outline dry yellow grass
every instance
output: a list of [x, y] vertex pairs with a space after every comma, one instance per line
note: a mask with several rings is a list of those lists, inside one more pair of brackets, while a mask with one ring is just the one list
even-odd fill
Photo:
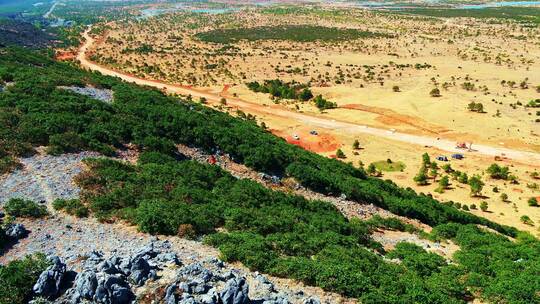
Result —
[[[540, 84], [540, 49], [538, 29], [525, 28], [515, 24], [498, 24], [468, 19], [437, 19], [402, 17], [376, 14], [359, 10], [348, 10], [341, 14], [268, 15], [253, 11], [222, 15], [202, 15], [173, 14], [137, 22], [111, 24], [103, 42], [93, 49], [94, 59], [115, 69], [141, 77], [200, 88], [227, 98], [237, 98], [261, 105], [274, 106], [274, 101], [267, 95], [248, 91], [244, 82], [277, 78], [287, 81], [311, 82], [313, 91], [338, 104], [339, 108], [320, 113], [312, 104], [281, 101], [282, 109], [301, 112], [328, 119], [457, 141], [463, 141], [540, 153], [540, 123], [535, 123], [537, 110], [518, 105], [540, 97], [535, 88]], [[485, 175], [484, 198], [470, 198], [468, 186], [452, 182], [452, 188], [441, 194], [434, 192], [436, 185], [416, 186], [412, 179], [419, 169], [421, 153], [427, 152], [432, 156], [449, 153], [426, 147], [399, 142], [370, 135], [358, 136], [330, 128], [321, 130], [338, 144], [347, 156], [347, 161], [368, 163], [388, 159], [405, 162], [405, 171], [384, 173], [384, 177], [420, 192], [429, 193], [443, 201], [451, 200], [468, 205], [488, 201], [490, 212], [470, 211], [494, 221], [536, 233], [540, 222], [540, 208], [527, 206], [527, 199], [540, 194], [526, 185], [540, 182], [528, 176], [536, 169], [533, 164], [523, 164], [509, 160], [505, 163], [520, 180], [518, 185], [491, 180]], [[227, 49], [220, 45], [205, 43], [192, 37], [198, 32], [219, 28], [278, 24], [312, 24], [356, 28], [397, 34], [396, 38], [365, 39], [338, 43], [272, 41], [240, 42]], [[268, 113], [252, 112], [276, 133], [286, 138], [296, 134], [306, 134], [310, 130], [297, 120]], [[451, 162], [453, 167], [470, 175], [482, 174], [494, 158], [471, 154], [465, 160]], [[466, 110], [469, 102], [482, 102], [486, 113], [476, 113]], [[538, 226], [529, 226], [519, 222], [520, 215], [529, 215]], [[361, 142], [363, 150], [353, 151], [351, 145], [356, 138]], [[442, 97], [431, 97], [429, 93], [435, 87], [440, 89]], [[131, 51], [143, 46], [152, 46], [148, 53]], [[509, 202], [501, 202], [500, 193], [509, 195]], [[335, 151], [324, 151], [324, 155], [334, 155]], [[500, 189], [499, 193], [491, 192], [495, 185]], [[248, 113], [255, 108], [241, 108]]]

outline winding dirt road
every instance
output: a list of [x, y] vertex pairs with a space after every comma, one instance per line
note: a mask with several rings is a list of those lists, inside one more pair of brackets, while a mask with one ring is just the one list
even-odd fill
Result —
[[[290, 111], [276, 106], [265, 106], [236, 98], [227, 98], [227, 105], [238, 108], [248, 113], [261, 114], [295, 120], [300, 124], [314, 128], [322, 128], [336, 132], [346, 132], [350, 134], [368, 134], [393, 140], [424, 146], [429, 146], [446, 151], [488, 156], [492, 157], [504, 155], [508, 159], [532, 165], [540, 165], [540, 153], [530, 152], [500, 147], [496, 147], [478, 144], [474, 144], [472, 152], [461, 150], [455, 148], [455, 141], [403, 133], [340, 121], [312, 115]], [[205, 98], [212, 103], [219, 103], [222, 97], [218, 94], [211, 93], [180, 85], [164, 83], [159, 81], [143, 79], [117, 71], [90, 61], [87, 53], [96, 40], [89, 35], [90, 28], [82, 34], [85, 40], [76, 57], [82, 67], [99, 72], [105, 75], [119, 77], [125, 81], [158, 88], [171, 93]]]

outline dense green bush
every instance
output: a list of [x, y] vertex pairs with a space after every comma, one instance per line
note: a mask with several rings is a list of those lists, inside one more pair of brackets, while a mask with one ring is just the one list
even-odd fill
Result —
[[43, 217], [49, 214], [46, 207], [30, 200], [28, 200], [17, 198], [13, 198], [4, 204], [4, 209], [7, 214], [16, 217], [27, 217], [38, 218]]
[[288, 40], [302, 42], [325, 41], [345, 41], [364, 38], [368, 38], [391, 37], [391, 35], [381, 33], [344, 28], [318, 26], [304, 25], [289, 25], [285, 26], [264, 26], [248, 28], [221, 29], [213, 30], [196, 34], [196, 37], [204, 41], [224, 44], [237, 42], [241, 40], [247, 40], [251, 41], [262, 40]]
[[56, 199], [53, 203], [53, 208], [56, 210], [63, 210], [67, 213], [71, 215], [74, 215], [78, 217], [86, 217], [90, 214], [88, 208], [77, 199], [68, 199], [70, 200], [62, 199]]
[[32, 256], [28, 256], [21, 260], [16, 260], [11, 262], [6, 265], [0, 265], [0, 304], [23, 304], [27, 303], [32, 293], [33, 284], [37, 281], [39, 275], [49, 264], [44, 255], [40, 254], [36, 254]]
[[5, 157], [0, 157], [0, 175], [13, 171], [15, 169], [20, 167], [21, 165], [17, 160], [10, 156], [3, 156]]
[[268, 93], [274, 97], [288, 99], [298, 99], [304, 101], [310, 100], [313, 96], [311, 91], [306, 84], [303, 84], [295, 82], [289, 82], [287, 83], [277, 79], [273, 80], [265, 80], [261, 85], [257, 81], [246, 83], [247, 87], [251, 90], [255, 92]]

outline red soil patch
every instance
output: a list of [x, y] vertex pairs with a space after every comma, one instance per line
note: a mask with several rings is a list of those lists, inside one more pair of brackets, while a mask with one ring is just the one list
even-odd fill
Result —
[[228, 90], [229, 90], [231, 85], [227, 84], [226, 83], [223, 87], [223, 88], [220, 94], [222, 95], [227, 94]]
[[66, 51], [57, 51], [55, 55], [56, 60], [62, 61], [73, 60], [75, 57], [76, 59], [76, 54], [74, 52]]
[[[301, 147], [309, 151], [317, 153], [322, 153], [331, 152], [337, 150], [341, 145], [338, 141], [333, 135], [326, 133], [320, 133], [317, 135], [313, 135], [308, 132], [310, 131], [301, 131], [299, 130], [291, 132], [287, 132], [275, 130], [271, 130], [273, 134], [281, 137], [285, 139], [288, 143], [296, 145]], [[300, 139], [295, 139], [293, 135], [297, 135]]]
[[433, 134], [437, 134], [447, 132], [450, 130], [440, 126], [434, 125], [425, 121], [418, 117], [407, 115], [401, 114], [389, 109], [371, 106], [360, 104], [346, 104], [339, 107], [342, 108], [367, 112], [380, 115], [375, 119], [386, 125], [406, 125], [411, 126], [422, 131]]

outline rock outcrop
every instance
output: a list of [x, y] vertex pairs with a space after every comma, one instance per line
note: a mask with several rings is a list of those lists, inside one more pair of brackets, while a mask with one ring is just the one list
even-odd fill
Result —
[[40, 275], [37, 281], [33, 287], [34, 294], [47, 298], [53, 298], [60, 294], [63, 279], [66, 273], [66, 265], [59, 259], [61, 258], [55, 256], [50, 259], [52, 264], [44, 271]]

